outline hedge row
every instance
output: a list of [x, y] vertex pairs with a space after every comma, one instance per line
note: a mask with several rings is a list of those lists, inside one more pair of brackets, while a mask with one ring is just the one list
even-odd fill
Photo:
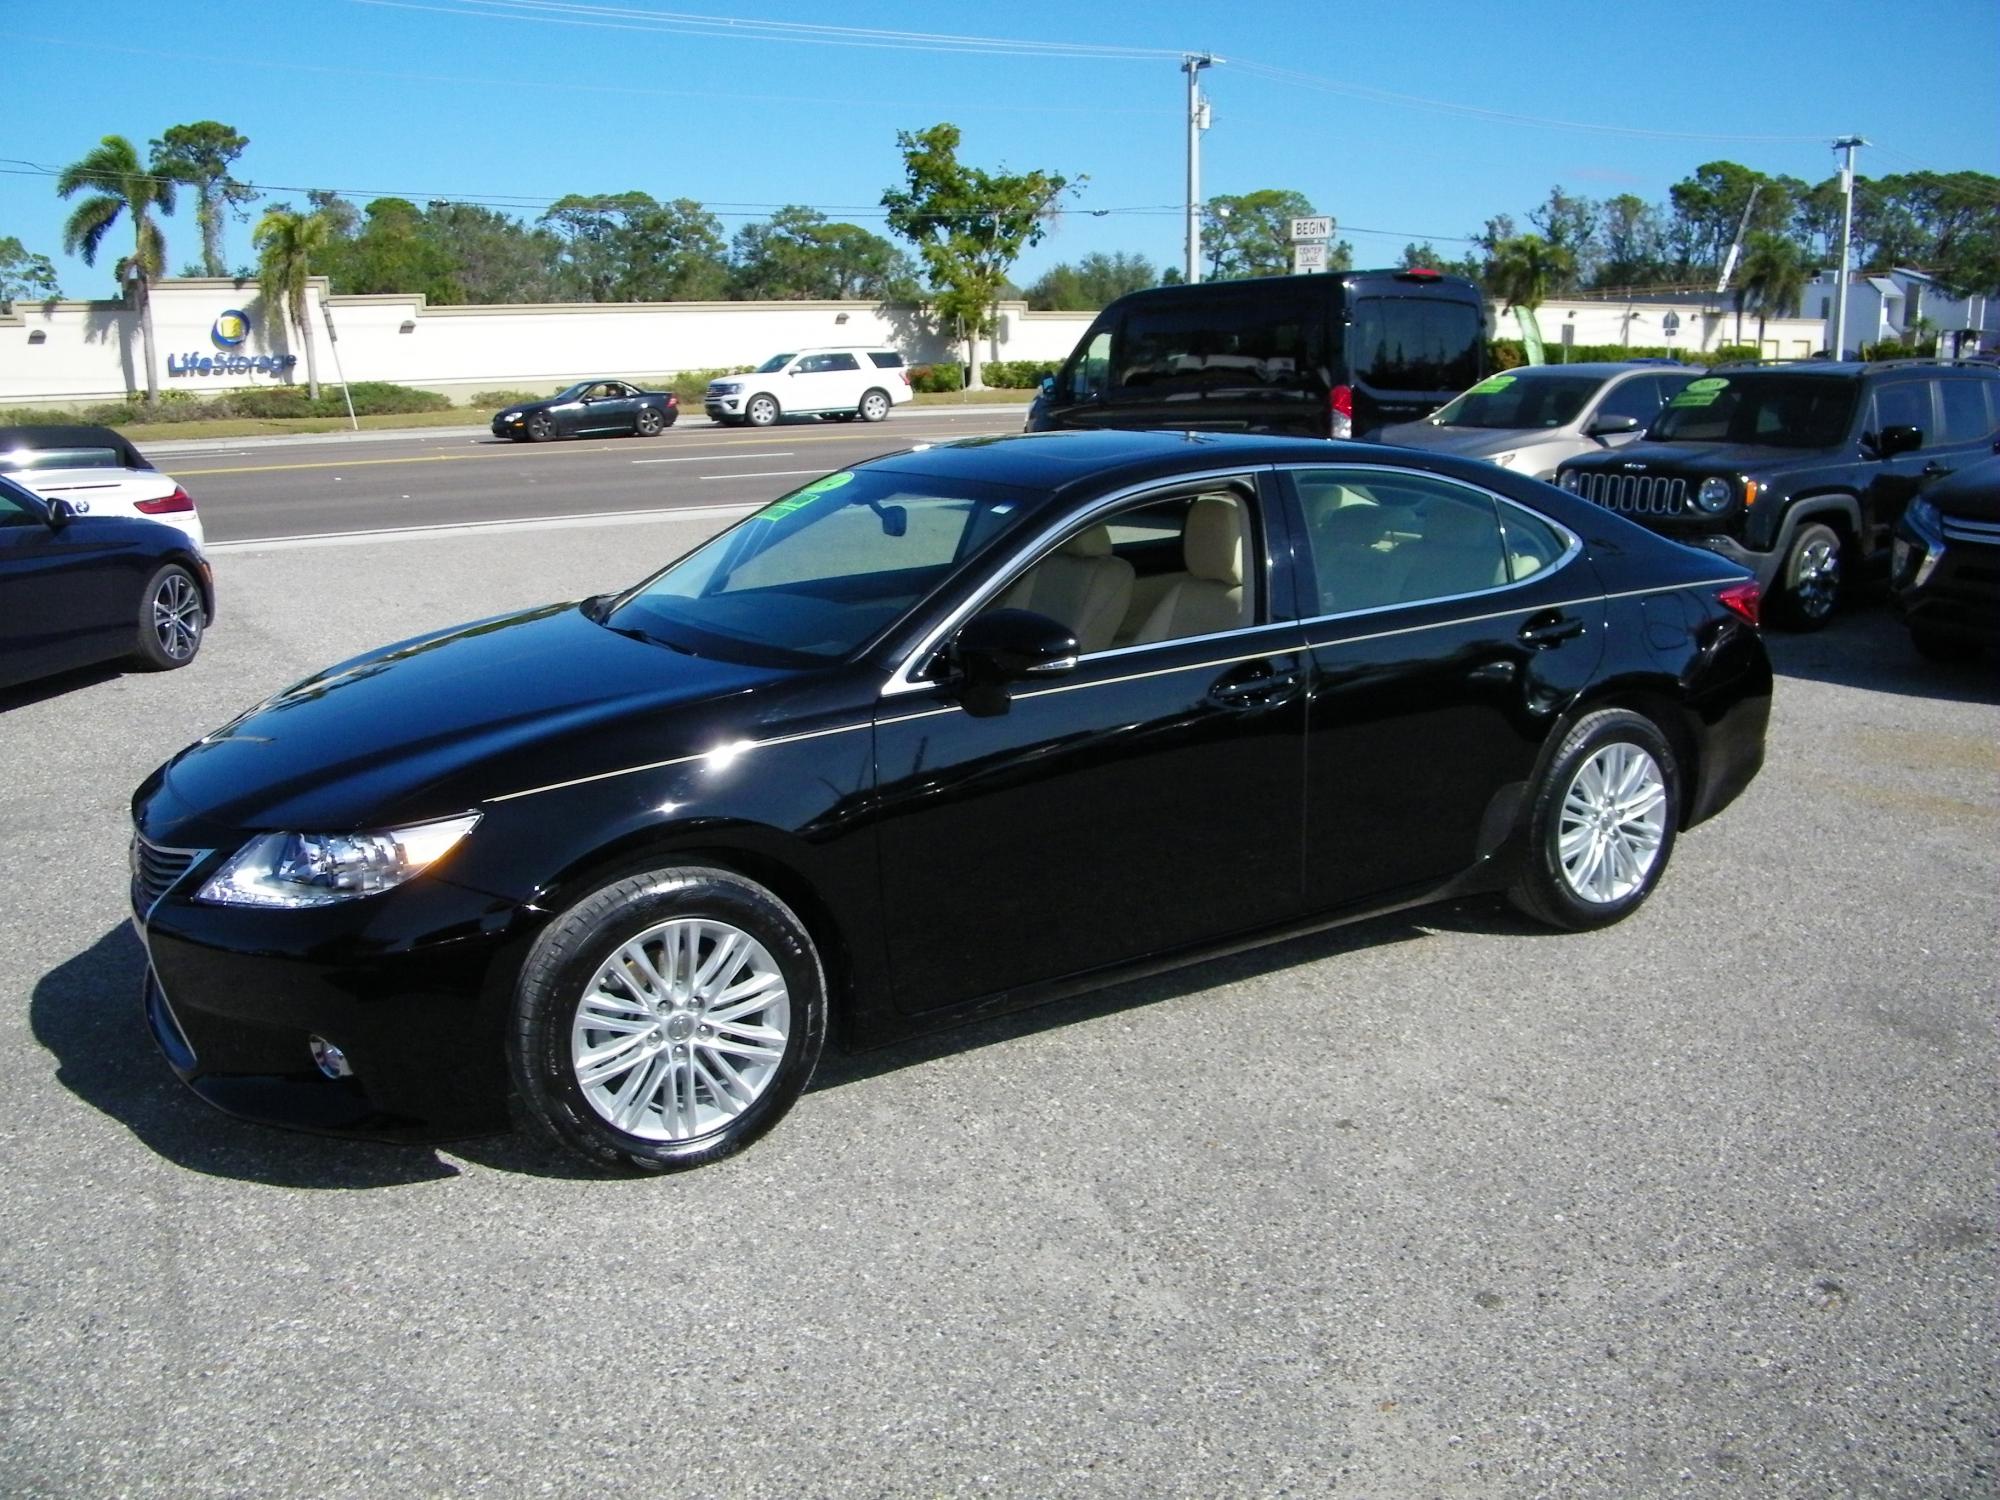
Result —
[[[1571, 346], [1565, 362], [1561, 345], [1544, 341], [1544, 357], [1550, 364], [1623, 361], [1642, 358], [1669, 358], [1696, 365], [1712, 365], [1728, 361], [1753, 360], [1761, 356], [1756, 345], [1726, 345], [1707, 353], [1663, 346], [1587, 345]], [[1527, 363], [1525, 348], [1521, 340], [1493, 340], [1487, 344], [1487, 368], [1498, 371], [1521, 367]]]
[[[202, 398], [185, 391], [163, 391], [158, 402], [150, 405], [136, 392], [122, 401], [85, 407], [80, 411], [7, 408], [3, 419], [10, 424], [66, 423], [80, 421], [110, 426], [143, 422], [173, 423], [234, 418], [346, 417], [347, 407], [338, 385], [323, 384], [320, 400], [313, 401], [304, 387], [274, 386], [244, 389]], [[347, 388], [357, 415], [404, 414], [448, 410], [453, 403], [442, 394], [381, 382], [358, 382]]]

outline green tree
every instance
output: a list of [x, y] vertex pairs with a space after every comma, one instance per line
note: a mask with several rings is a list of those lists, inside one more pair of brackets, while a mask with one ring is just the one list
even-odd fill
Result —
[[320, 394], [308, 293], [314, 258], [326, 248], [332, 236], [330, 223], [317, 213], [302, 214], [283, 204], [266, 210], [253, 232], [252, 241], [259, 254], [259, 286], [266, 304], [299, 333], [306, 358], [309, 397], [316, 402]]
[[733, 237], [730, 296], [748, 300], [914, 300], [916, 268], [890, 241], [856, 225], [829, 222], [824, 215], [801, 205], [782, 207], [766, 222], [747, 225]]
[[1600, 289], [1647, 287], [1667, 281], [1665, 222], [1660, 210], [1633, 194], [1620, 194], [1602, 202], [1598, 230], [1598, 258], [1591, 284]]
[[726, 295], [729, 273], [719, 222], [695, 200], [681, 199], [663, 203], [640, 191], [611, 195], [569, 195], [557, 201], [537, 222], [557, 239], [556, 276], [567, 297], [590, 302], [708, 300]]
[[150, 141], [152, 171], [189, 187], [195, 196], [195, 216], [201, 234], [203, 275], [220, 276], [226, 274], [223, 240], [224, 213], [233, 209], [240, 220], [248, 217], [243, 207], [260, 196], [255, 188], [234, 179], [229, 170], [250, 142], [232, 127], [210, 119], [168, 128], [162, 137]]
[[1066, 263], [1055, 265], [1025, 291], [1030, 308], [1038, 310], [1077, 311], [1099, 309], [1126, 293], [1161, 284], [1158, 269], [1143, 255], [1119, 252], [1111, 254], [1091, 253], [1074, 265]]
[[1570, 290], [1576, 282], [1590, 274], [1599, 253], [1599, 229], [1604, 217], [1603, 207], [1587, 197], [1568, 195], [1558, 183], [1553, 186], [1545, 203], [1528, 214], [1529, 221], [1550, 246], [1568, 251], [1572, 264], [1569, 283], [1551, 288], [1556, 291]]
[[932, 310], [945, 326], [961, 326], [970, 342], [971, 386], [981, 387], [977, 338], [993, 327], [995, 304], [1018, 255], [1042, 240], [1055, 206], [1065, 192], [1078, 192], [1083, 181], [1043, 172], [992, 173], [962, 164], [956, 155], [962, 134], [955, 125], [941, 123], [919, 132], [898, 132], [897, 142], [904, 159], [906, 186], [885, 191], [882, 198], [890, 228], [916, 246], [932, 285]]
[[1705, 279], [1719, 268], [1738, 231], [1753, 190], [1757, 193], [1745, 234], [1786, 231], [1798, 211], [1790, 181], [1772, 178], [1733, 162], [1718, 161], [1701, 165], [1691, 176], [1672, 185], [1669, 190], [1673, 216], [1669, 224], [1668, 243], [1673, 258], [1672, 275], [1678, 280]]
[[1480, 258], [1470, 255], [1454, 258], [1444, 257], [1430, 241], [1407, 243], [1402, 252], [1398, 264], [1403, 269], [1431, 269], [1446, 274], [1477, 280], [1483, 275], [1484, 267]]
[[87, 191], [66, 222], [63, 233], [64, 249], [94, 266], [99, 248], [122, 213], [133, 227], [133, 252], [118, 260], [114, 272], [122, 292], [129, 288], [136, 298], [141, 324], [148, 404], [158, 400], [158, 382], [153, 313], [150, 298], [151, 283], [163, 273], [166, 240], [153, 214], [171, 215], [175, 202], [175, 183], [149, 172], [129, 139], [109, 134], [82, 159], [65, 168], [57, 178], [57, 192], [64, 200]]
[[1543, 363], [1539, 328], [1535, 313], [1551, 291], [1568, 283], [1575, 276], [1575, 259], [1567, 247], [1553, 246], [1534, 234], [1525, 234], [1497, 242], [1487, 280], [1488, 290], [1503, 299], [1506, 306], [1514, 310], [1532, 363]]
[[16, 300], [46, 300], [59, 297], [60, 289], [52, 262], [46, 256], [29, 252], [17, 237], [0, 237], [0, 308], [10, 308]]
[[1292, 218], [1313, 216], [1316, 212], [1306, 195], [1292, 190], [1265, 189], [1241, 195], [1217, 195], [1208, 199], [1202, 211], [1202, 234], [1209, 279], [1235, 279], [1290, 274], [1294, 258], [1289, 227]]
[[538, 303], [559, 300], [555, 263], [561, 245], [555, 236], [545, 229], [533, 228], [506, 214], [482, 206], [448, 201], [433, 201], [423, 214], [420, 232], [436, 250], [447, 271], [451, 302], [470, 304]]
[[1746, 302], [1758, 316], [1758, 338], [1761, 347], [1768, 317], [1794, 316], [1808, 279], [1807, 266], [1798, 246], [1785, 235], [1766, 231], [1751, 236], [1746, 243], [1744, 256], [1738, 271], [1737, 305], [1740, 343], [1740, 317]]

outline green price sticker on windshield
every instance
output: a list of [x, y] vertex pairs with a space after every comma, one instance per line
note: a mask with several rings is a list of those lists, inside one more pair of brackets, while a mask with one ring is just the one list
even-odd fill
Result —
[[1669, 408], [1684, 408], [1705, 407], [1713, 404], [1730, 383], [1727, 379], [1716, 377], [1706, 377], [1692, 382], [1668, 402]]
[[850, 484], [855, 476], [850, 470], [827, 475], [801, 488], [757, 513], [754, 518], [769, 521], [777, 521], [806, 506], [821, 496]]
[[1496, 374], [1472, 386], [1467, 394], [1478, 395], [1495, 394], [1503, 391], [1513, 383], [1516, 377], [1506, 374]]

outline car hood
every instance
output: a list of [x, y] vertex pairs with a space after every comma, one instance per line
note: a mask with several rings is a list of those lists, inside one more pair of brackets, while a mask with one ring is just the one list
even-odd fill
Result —
[[1565, 462], [1563, 468], [1659, 473], [1698, 477], [1766, 472], [1804, 462], [1825, 460], [1824, 450], [1779, 448], [1749, 444], [1670, 443], [1641, 442], [1600, 454], [1594, 453]]
[[566, 604], [486, 620], [361, 656], [290, 687], [173, 757], [135, 794], [134, 810], [143, 831], [156, 842], [197, 846], [214, 835], [253, 829], [343, 831], [443, 817], [508, 793], [714, 748], [694, 741], [712, 731], [712, 715], [678, 711], [739, 695], [786, 672], [695, 657], [597, 625], [578, 605]]
[[1480, 459], [1548, 443], [1574, 444], [1576, 435], [1566, 429], [1502, 429], [1438, 426], [1423, 420], [1380, 428], [1373, 435], [1373, 441]]

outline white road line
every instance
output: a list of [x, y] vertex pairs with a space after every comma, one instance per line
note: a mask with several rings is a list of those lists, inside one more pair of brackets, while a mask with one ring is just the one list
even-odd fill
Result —
[[203, 550], [209, 554], [355, 545], [394, 541], [442, 539], [509, 532], [600, 527], [725, 518], [749, 514], [760, 508], [762, 503], [714, 505], [477, 522], [241, 540], [206, 544]]
[[820, 467], [806, 470], [790, 471], [769, 471], [745, 473], [717, 474], [698, 476], [703, 482], [731, 481], [749, 478], [782, 477], [792, 477], [802, 475], [820, 475], [828, 472]]
[[739, 454], [723, 453], [676, 458], [632, 460], [633, 465], [707, 462], [722, 462], [775, 457], [794, 456], [794, 450]]

